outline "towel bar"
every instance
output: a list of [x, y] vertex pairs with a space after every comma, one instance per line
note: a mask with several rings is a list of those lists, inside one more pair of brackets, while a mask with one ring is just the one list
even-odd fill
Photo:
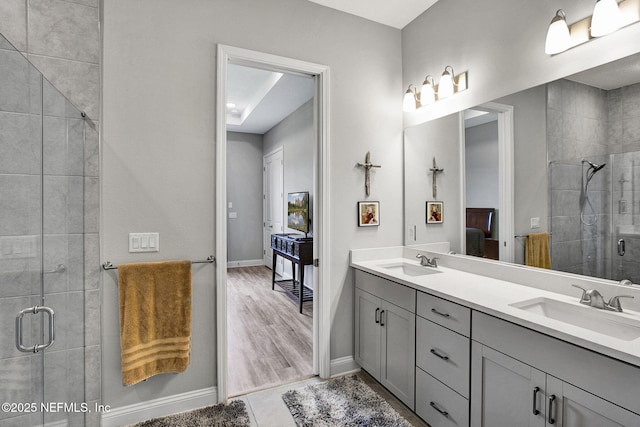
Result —
[[[197, 260], [191, 261], [192, 264], [203, 263], [214, 263], [216, 260], [215, 256], [211, 255], [205, 260]], [[110, 261], [107, 261], [102, 264], [102, 268], [105, 270], [111, 270], [116, 269], [119, 267], [117, 265], [113, 265]]]
[[[515, 235], [514, 238], [524, 238], [528, 237], [528, 233], [527, 235]], [[552, 235], [552, 233], [550, 232], [547, 234]]]

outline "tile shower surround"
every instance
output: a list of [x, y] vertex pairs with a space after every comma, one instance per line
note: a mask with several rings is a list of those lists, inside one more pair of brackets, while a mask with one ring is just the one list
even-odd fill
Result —
[[[547, 132], [549, 165], [549, 182], [551, 198], [552, 255], [553, 269], [614, 279], [633, 278], [640, 282], [640, 257], [640, 235], [625, 235], [627, 255], [622, 259], [612, 255], [617, 238], [615, 225], [640, 224], [640, 171], [636, 171], [640, 163], [640, 83], [607, 91], [566, 80], [549, 83], [547, 90]], [[598, 164], [607, 163], [607, 167], [593, 177], [589, 187], [589, 197], [599, 220], [592, 226], [583, 225], [580, 220], [580, 207], [585, 167], [580, 163], [583, 158]], [[619, 213], [618, 202], [621, 198], [627, 201], [627, 213]], [[587, 219], [590, 223], [594, 217], [588, 215]]]
[[[98, 210], [97, 185], [97, 138], [73, 106], [5, 41], [0, 38], [0, 73], [7, 83], [0, 86], [0, 136], [5, 152], [12, 152], [12, 157], [3, 156], [0, 160], [0, 188], [5, 199], [0, 207], [0, 245], [9, 247], [17, 242], [35, 254], [26, 258], [3, 260], [0, 276], [0, 311], [3, 324], [13, 325], [16, 313], [22, 308], [39, 303], [40, 283], [40, 253], [44, 246], [45, 270], [62, 263], [68, 268], [62, 273], [44, 275], [45, 299], [56, 308], [56, 342], [44, 359], [44, 370], [36, 358], [24, 356], [12, 347], [0, 349], [0, 357], [8, 357], [1, 368], [3, 378], [8, 378], [5, 390], [10, 391], [13, 401], [27, 402], [33, 400], [32, 393], [44, 393], [44, 401], [83, 402], [100, 400], [100, 330], [98, 276], [98, 261], [97, 214]], [[23, 416], [0, 420], [0, 425], [28, 425], [39, 421]], [[97, 425], [97, 419], [84, 419], [84, 414], [72, 414], [68, 419], [71, 425]], [[13, 327], [1, 329], [2, 342], [13, 342]], [[49, 414], [45, 421], [50, 422], [68, 418], [65, 414]], [[38, 384], [44, 374], [45, 388]], [[37, 194], [44, 194], [41, 206]], [[83, 143], [85, 131], [89, 137]]]

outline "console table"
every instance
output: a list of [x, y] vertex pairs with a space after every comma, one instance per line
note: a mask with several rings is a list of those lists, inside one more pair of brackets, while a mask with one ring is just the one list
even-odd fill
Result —
[[[313, 301], [313, 290], [304, 285], [304, 266], [313, 264], [313, 238], [307, 238], [297, 234], [271, 234], [271, 247], [273, 251], [272, 280], [272, 290], [275, 290], [276, 283], [288, 293], [298, 299], [299, 305], [299, 312], [302, 313], [303, 303], [309, 301]], [[276, 280], [276, 264], [277, 256], [280, 256], [292, 262], [292, 270], [293, 278], [290, 280]], [[298, 266], [300, 279], [296, 282], [296, 265]]]

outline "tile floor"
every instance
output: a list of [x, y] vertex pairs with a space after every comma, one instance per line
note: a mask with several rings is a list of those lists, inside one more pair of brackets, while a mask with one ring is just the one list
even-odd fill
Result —
[[[240, 399], [245, 401], [250, 418], [252, 427], [296, 427], [291, 415], [282, 398], [282, 394], [288, 390], [300, 388], [310, 384], [318, 383], [324, 381], [316, 377], [315, 377], [290, 384], [269, 389], [250, 393], [234, 398], [231, 400]], [[414, 414], [367, 374], [362, 371], [358, 373], [365, 382], [388, 402], [397, 411], [415, 427], [427, 427], [429, 426]]]

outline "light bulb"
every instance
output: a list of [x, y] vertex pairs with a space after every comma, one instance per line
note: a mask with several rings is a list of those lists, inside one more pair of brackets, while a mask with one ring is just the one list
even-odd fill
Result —
[[562, 52], [568, 49], [571, 44], [571, 38], [568, 26], [567, 26], [565, 14], [563, 10], [558, 10], [555, 15], [550, 24], [547, 34], [545, 46], [545, 53], [550, 55]]
[[422, 86], [421, 90], [420, 101], [421, 105], [423, 106], [431, 104], [435, 102], [435, 92], [434, 85], [435, 87], [434, 81], [432, 76], [428, 75], [425, 79]]
[[591, 21], [591, 28], [590, 32], [592, 37], [598, 37], [606, 35], [615, 31], [621, 27], [621, 14], [617, 2], [614, 0], [597, 0], [596, 3]]
[[[438, 88], [438, 98], [442, 99], [453, 95], [454, 91], [453, 70], [451, 66], [447, 66], [441, 77]], [[448, 70], [451, 69], [451, 72]]]
[[415, 93], [411, 88], [412, 85], [409, 85], [409, 87], [405, 93], [403, 100], [403, 111], [406, 112], [412, 112], [416, 110], [416, 97]]

